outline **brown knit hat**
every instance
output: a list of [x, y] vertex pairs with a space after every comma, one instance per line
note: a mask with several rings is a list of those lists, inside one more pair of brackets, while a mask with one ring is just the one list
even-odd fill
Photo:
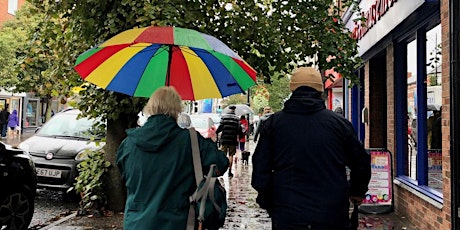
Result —
[[295, 91], [298, 87], [303, 86], [307, 86], [312, 88], [318, 91], [319, 92], [323, 92], [324, 90], [321, 74], [315, 69], [311, 67], [301, 67], [297, 69], [296, 69], [293, 73], [290, 80], [290, 89], [291, 91]]

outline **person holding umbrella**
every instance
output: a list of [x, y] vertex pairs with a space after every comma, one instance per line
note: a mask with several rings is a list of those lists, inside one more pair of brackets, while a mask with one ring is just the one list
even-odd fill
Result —
[[[124, 220], [124, 229], [172, 229], [186, 229], [190, 203], [189, 197], [197, 187], [194, 175], [194, 168], [189, 130], [181, 128], [177, 123], [178, 116], [181, 111], [181, 98], [173, 87], [161, 87], [153, 93], [143, 111], [148, 117], [144, 125], [140, 127], [126, 130], [127, 136], [119, 146], [116, 163], [125, 182], [127, 190], [127, 196]], [[201, 160], [204, 174], [208, 172], [211, 165], [216, 164], [216, 176], [223, 175], [227, 170], [229, 163], [224, 153], [220, 151], [212, 140], [204, 138], [197, 132]]]
[[[342, 116], [327, 109], [321, 95], [324, 89], [321, 75], [316, 69], [309, 67], [301, 67], [292, 74], [290, 81], [290, 89], [293, 95], [285, 102], [283, 110], [272, 115], [265, 121], [260, 134], [260, 139], [253, 155], [253, 171], [251, 184], [258, 193], [257, 202], [261, 207], [267, 210], [272, 220], [273, 230], [303, 229], [340, 230], [349, 230], [351, 226], [349, 218], [349, 201], [358, 204], [362, 202], [368, 189], [371, 173], [370, 157], [365, 150], [354, 131], [352, 124]], [[346, 167], [350, 168], [350, 182], [347, 178]]]

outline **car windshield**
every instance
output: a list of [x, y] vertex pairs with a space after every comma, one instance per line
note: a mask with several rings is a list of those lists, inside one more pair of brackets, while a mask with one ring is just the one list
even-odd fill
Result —
[[207, 118], [201, 117], [197, 117], [191, 116], [191, 121], [192, 127], [200, 129], [207, 129], [208, 127], [208, 123]]
[[59, 113], [54, 116], [47, 122], [41, 127], [37, 133], [38, 135], [47, 136], [66, 136], [71, 137], [86, 138], [88, 139], [92, 137], [91, 131], [95, 120], [90, 120], [86, 118], [77, 119], [78, 113]]

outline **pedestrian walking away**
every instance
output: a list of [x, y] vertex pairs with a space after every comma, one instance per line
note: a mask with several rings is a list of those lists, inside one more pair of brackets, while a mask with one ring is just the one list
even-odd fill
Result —
[[[293, 72], [290, 82], [291, 97], [286, 101], [282, 110], [272, 115], [265, 121], [260, 133], [260, 138], [252, 158], [253, 170], [251, 185], [259, 193], [256, 200], [260, 207], [267, 210], [272, 220], [272, 229], [277, 230], [304, 229], [338, 230], [351, 228], [349, 217], [350, 202], [360, 205], [365, 196], [371, 175], [370, 157], [358, 139], [351, 123], [342, 116], [325, 108], [325, 102], [321, 97], [323, 90], [323, 84], [321, 74], [316, 69], [309, 67], [301, 67]], [[346, 167], [350, 168], [350, 180], [347, 179]]]
[[14, 138], [19, 135], [18, 130], [19, 132], [19, 122], [18, 118], [17, 111], [15, 108], [12, 113], [9, 115], [8, 120], [7, 127], [8, 125], [8, 136], [12, 138]]
[[260, 132], [263, 126], [265, 121], [273, 114], [272, 108], [267, 106], [267, 107], [264, 108], [264, 112], [263, 116], [260, 117], [258, 122], [257, 125], [254, 135], [254, 137], [253, 141], [256, 142], [257, 142]]
[[[167, 230], [186, 229], [190, 205], [189, 198], [197, 188], [195, 177], [190, 135], [189, 130], [181, 128], [177, 123], [177, 118], [182, 109], [181, 98], [174, 88], [169, 86], [157, 89], [152, 95], [143, 110], [144, 114], [148, 116], [147, 120], [143, 126], [126, 130], [127, 136], [122, 142], [118, 150], [116, 162], [127, 188], [127, 196], [124, 217], [124, 229], [163, 229]], [[207, 174], [212, 165], [216, 166], [215, 175], [219, 176], [225, 173], [229, 164], [228, 160], [224, 153], [218, 149], [216, 144], [210, 139], [205, 139], [197, 132], [199, 151], [203, 174]]]
[[249, 129], [249, 125], [248, 120], [247, 120], [245, 115], [241, 115], [240, 119], [240, 123], [242, 130], [243, 135], [239, 136], [238, 135], [239, 141], [239, 148], [240, 152], [246, 151], [245, 150], [245, 145], [247, 137], [247, 133]]
[[229, 167], [229, 171], [228, 175], [231, 177], [233, 176], [232, 169], [233, 162], [233, 158], [235, 154], [238, 143], [238, 137], [243, 135], [239, 117], [235, 113], [236, 106], [229, 106], [229, 112], [221, 117], [221, 121], [219, 126], [216, 131], [216, 135], [222, 132], [220, 140], [221, 150], [225, 152], [228, 156], [230, 164]]
[[6, 104], [6, 105], [0, 112], [0, 119], [1, 137], [2, 139], [6, 138], [7, 130], [8, 126], [8, 120], [10, 113], [8, 111], [8, 104]]

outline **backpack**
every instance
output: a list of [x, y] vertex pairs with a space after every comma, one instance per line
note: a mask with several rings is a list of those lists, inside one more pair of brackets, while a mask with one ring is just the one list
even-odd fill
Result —
[[[200, 230], [203, 229], [218, 229], [224, 225], [227, 209], [226, 189], [225, 189], [217, 178], [213, 176], [215, 171], [216, 165], [212, 164], [206, 176], [203, 177], [201, 161], [197, 136], [195, 129], [189, 128], [190, 133], [193, 157], [195, 177], [197, 187], [194, 193], [190, 197], [190, 206], [187, 224], [187, 230], [191, 230], [196, 228]], [[195, 220], [199, 220], [197, 224]]]

